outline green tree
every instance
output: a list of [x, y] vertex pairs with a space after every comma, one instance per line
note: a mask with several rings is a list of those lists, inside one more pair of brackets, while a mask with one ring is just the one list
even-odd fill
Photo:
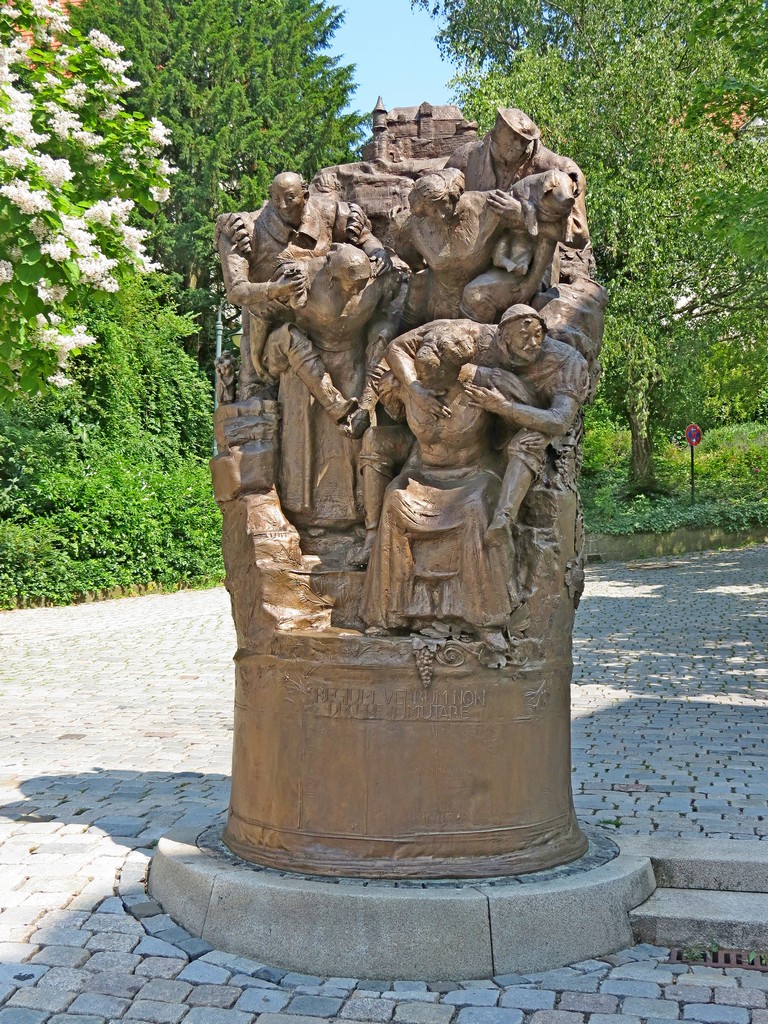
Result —
[[221, 211], [258, 208], [266, 197], [272, 176], [288, 168], [310, 177], [319, 167], [348, 159], [357, 140], [361, 117], [345, 110], [353, 89], [353, 67], [342, 65], [326, 51], [343, 15], [320, 0], [87, 0], [73, 16], [83, 27], [100, 26], [122, 44], [142, 85], [131, 99], [135, 109], [151, 117], [160, 116], [172, 131], [171, 161], [179, 168], [170, 202], [155, 219], [155, 257], [184, 289], [182, 308], [191, 312], [211, 311], [217, 301], [218, 269], [212, 242], [212, 224]]
[[[765, 146], [768, 140], [768, 5], [764, 0], [703, 0], [691, 27], [690, 38], [727, 39], [733, 62], [727, 74], [697, 82], [688, 114], [688, 123], [694, 125], [705, 119], [715, 123], [733, 146]], [[704, 229], [715, 237], [725, 239], [750, 259], [758, 258], [768, 263], [768, 190], [764, 178], [741, 183], [734, 189], [714, 187], [702, 191], [699, 199]]]
[[455, 84], [465, 111], [489, 128], [498, 105], [520, 106], [540, 124], [546, 144], [578, 161], [587, 176], [590, 223], [600, 277], [611, 293], [604, 351], [603, 408], [629, 423], [632, 433], [631, 486], [638, 491], [654, 489], [652, 441], [654, 427], [677, 431], [699, 412], [696, 402], [720, 392], [724, 408], [747, 408], [746, 395], [737, 396], [738, 375], [730, 374], [725, 385], [717, 376], [709, 355], [727, 344], [733, 361], [752, 359], [752, 382], [741, 380], [755, 395], [766, 381], [764, 308], [768, 292], [766, 268], [747, 251], [738, 251], [723, 233], [701, 231], [698, 197], [716, 188], [733, 193], [767, 176], [768, 148], [757, 145], [734, 145], [710, 117], [688, 117], [697, 86], [730, 76], [739, 64], [730, 41], [711, 35], [691, 36], [690, 25], [698, 10], [698, 0], [675, 0], [662, 7], [650, 0], [564, 0], [558, 4], [533, 0], [414, 0], [441, 20], [440, 42], [461, 68]]

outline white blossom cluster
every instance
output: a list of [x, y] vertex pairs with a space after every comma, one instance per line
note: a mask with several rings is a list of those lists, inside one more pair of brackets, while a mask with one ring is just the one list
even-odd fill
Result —
[[[90, 32], [86, 41], [72, 31], [60, 0], [0, 0], [0, 256], [0, 334], [14, 331], [26, 292], [15, 269], [30, 251], [40, 276], [34, 288], [46, 311], [30, 322], [20, 341], [55, 352], [61, 370], [68, 354], [93, 342], [82, 327], [68, 325], [69, 305], [83, 287], [117, 292], [120, 264], [130, 264], [142, 271], [160, 269], [145, 256], [146, 232], [128, 223], [135, 200], [110, 193], [109, 182], [112, 168], [119, 170], [118, 181], [134, 170], [141, 185], [134, 194], [143, 202], [164, 202], [169, 196], [168, 180], [174, 170], [160, 152], [171, 140], [167, 129], [156, 119], [142, 125], [125, 116], [120, 95], [136, 85], [125, 74], [131, 64], [120, 56], [123, 48], [97, 29]], [[92, 47], [101, 71], [97, 82], [80, 80], [71, 63], [84, 45]], [[49, 50], [49, 62], [30, 61], [27, 53], [32, 45]], [[49, 382], [62, 385], [67, 380], [60, 371]]]

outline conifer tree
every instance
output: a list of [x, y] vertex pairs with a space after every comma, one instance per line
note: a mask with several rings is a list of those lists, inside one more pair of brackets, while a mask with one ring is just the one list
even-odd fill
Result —
[[310, 176], [320, 167], [350, 159], [359, 134], [360, 116], [345, 110], [354, 86], [352, 66], [344, 66], [326, 51], [343, 15], [321, 0], [88, 0], [72, 17], [86, 30], [97, 25], [125, 47], [124, 56], [134, 62], [131, 73], [142, 83], [129, 100], [137, 111], [163, 120], [173, 135], [168, 158], [178, 169], [170, 201], [156, 218], [154, 258], [179, 278], [182, 308], [196, 312], [211, 310], [218, 300], [214, 294], [218, 271], [212, 241], [212, 224], [221, 211], [257, 208], [266, 197], [272, 176], [288, 168]]

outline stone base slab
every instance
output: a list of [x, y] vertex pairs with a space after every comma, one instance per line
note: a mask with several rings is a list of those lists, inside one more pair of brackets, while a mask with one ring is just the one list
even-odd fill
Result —
[[180, 831], [161, 839], [148, 878], [150, 893], [178, 923], [216, 948], [283, 968], [313, 975], [436, 981], [488, 978], [505, 973], [531, 973], [614, 952], [633, 943], [628, 913], [648, 898], [656, 886], [649, 857], [621, 854], [603, 865], [564, 873], [542, 873], [542, 880], [464, 881], [402, 885], [342, 879], [322, 880], [251, 868], [197, 847], [198, 831]]

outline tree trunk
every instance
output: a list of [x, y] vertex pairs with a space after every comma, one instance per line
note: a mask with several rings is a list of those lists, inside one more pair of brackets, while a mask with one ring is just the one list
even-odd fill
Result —
[[647, 423], [636, 408], [630, 406], [628, 413], [631, 435], [631, 456], [629, 478], [630, 492], [635, 493], [645, 493], [654, 491], [656, 487], [655, 473], [653, 459], [652, 441]]

